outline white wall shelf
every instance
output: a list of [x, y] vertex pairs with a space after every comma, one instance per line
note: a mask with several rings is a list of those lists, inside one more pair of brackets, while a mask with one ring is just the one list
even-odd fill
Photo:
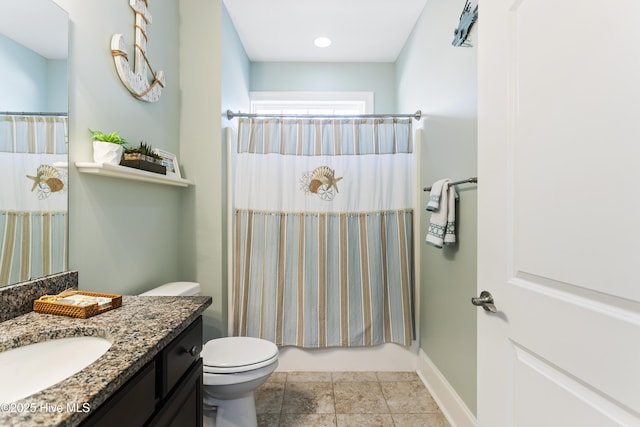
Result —
[[85, 162], [76, 162], [75, 164], [81, 173], [86, 173], [111, 177], [154, 183], [175, 186], [186, 187], [193, 184], [191, 180], [174, 178], [164, 175], [124, 166], [109, 164]]

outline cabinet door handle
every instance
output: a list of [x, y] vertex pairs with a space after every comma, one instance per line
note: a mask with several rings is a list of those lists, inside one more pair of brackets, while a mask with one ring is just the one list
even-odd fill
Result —
[[190, 354], [190, 355], [195, 357], [198, 353], [198, 351], [197, 346], [192, 346], [191, 348], [185, 351], [186, 353]]

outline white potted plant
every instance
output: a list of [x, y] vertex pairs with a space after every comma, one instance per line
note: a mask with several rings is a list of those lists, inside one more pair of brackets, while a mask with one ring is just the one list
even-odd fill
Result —
[[124, 150], [124, 146], [129, 142], [120, 136], [118, 131], [107, 134], [100, 131], [96, 131], [89, 129], [93, 140], [93, 158], [95, 163], [120, 164]]

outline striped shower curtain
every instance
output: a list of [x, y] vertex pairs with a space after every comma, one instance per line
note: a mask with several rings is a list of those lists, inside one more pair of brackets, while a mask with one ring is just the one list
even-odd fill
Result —
[[413, 228], [412, 193], [414, 164], [411, 119], [250, 119], [239, 120], [234, 196], [234, 283], [232, 295], [233, 335], [255, 336], [270, 340], [281, 346], [316, 348], [343, 346], [370, 346], [389, 342], [409, 346], [413, 337]]
[[0, 195], [0, 286], [19, 282], [67, 270], [67, 174], [65, 166], [67, 161], [67, 117], [52, 116], [0, 115], [0, 181], [3, 189]]

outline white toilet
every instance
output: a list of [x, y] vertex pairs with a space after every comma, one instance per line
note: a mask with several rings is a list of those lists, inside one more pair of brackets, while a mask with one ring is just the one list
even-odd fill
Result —
[[[278, 366], [278, 348], [273, 342], [251, 337], [228, 337], [211, 340], [204, 344], [201, 356], [203, 360], [204, 393], [204, 427], [257, 427], [257, 421], [253, 391], [261, 385]], [[200, 292], [200, 284], [193, 282], [171, 282], [141, 294], [145, 296], [193, 296]]]

